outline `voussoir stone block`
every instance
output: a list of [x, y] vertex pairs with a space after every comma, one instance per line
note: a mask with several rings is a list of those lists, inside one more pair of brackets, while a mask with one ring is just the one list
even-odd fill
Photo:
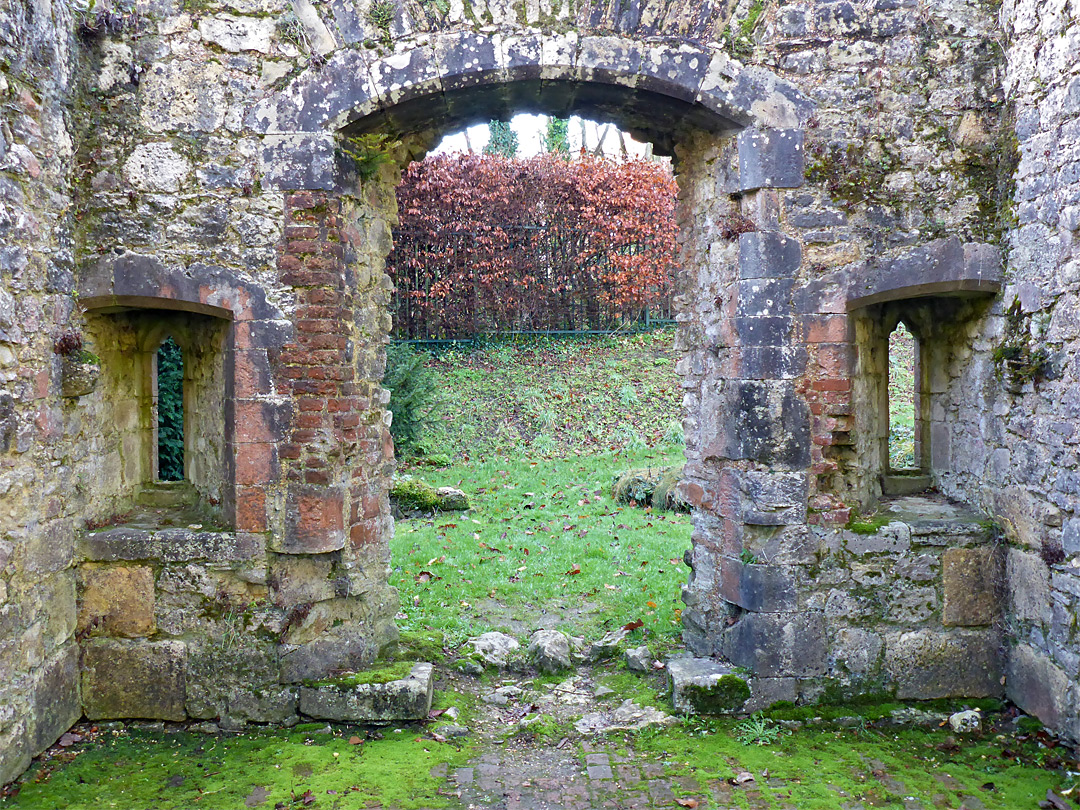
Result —
[[998, 610], [998, 576], [1001, 568], [1000, 559], [991, 548], [955, 548], [947, 550], [943, 556], [944, 608], [943, 623], [948, 626], [980, 626], [992, 624]]
[[146, 641], [95, 639], [85, 643], [83, 649], [81, 685], [84, 714], [90, 720], [132, 718], [180, 721], [186, 719], [185, 704], [186, 678], [186, 646], [180, 641]]
[[347, 722], [382, 722], [425, 719], [430, 711], [434, 684], [434, 670], [432, 664], [416, 662], [406, 677], [383, 683], [376, 682], [352, 684], [347, 677], [336, 682], [329, 682], [301, 686], [299, 707], [302, 714], [319, 719]]
[[149, 566], [122, 566], [86, 564], [80, 570], [81, 589], [77, 628], [81, 634], [100, 634], [133, 638], [150, 636], [155, 630], [154, 572]]

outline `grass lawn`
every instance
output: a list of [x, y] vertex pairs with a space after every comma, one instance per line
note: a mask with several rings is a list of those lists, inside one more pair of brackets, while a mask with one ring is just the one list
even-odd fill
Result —
[[436, 376], [440, 402], [421, 445], [426, 455], [442, 454], [454, 460], [449, 468], [431, 469], [405, 460], [401, 469], [434, 485], [459, 487], [471, 497], [471, 511], [398, 521], [392, 547], [392, 582], [402, 596], [401, 629], [442, 631], [451, 645], [490, 629], [522, 636], [543, 625], [591, 638], [638, 619], [645, 624], [635, 637], [674, 642], [680, 637], [680, 588], [688, 576], [681, 556], [690, 546], [690, 516], [618, 504], [610, 496], [615, 475], [632, 467], [663, 467], [682, 463], [681, 396], [673, 359], [673, 329], [577, 340], [496, 343], [477, 350], [446, 352], [428, 363]]
[[681, 558], [690, 545], [690, 515], [646, 509], [615, 503], [610, 494], [612, 474], [629, 467], [664, 466], [681, 460], [681, 448], [638, 449], [568, 458], [505, 458], [476, 463], [458, 463], [444, 470], [423, 472], [426, 480], [435, 485], [461, 487], [475, 504], [471, 511], [398, 521], [392, 545], [392, 584], [400, 590], [403, 611], [398, 624], [404, 630], [439, 629], [452, 643], [492, 629], [521, 636], [542, 624], [592, 638], [637, 619], [645, 623], [638, 633], [649, 639], [676, 641], [680, 634], [680, 588], [689, 573]]

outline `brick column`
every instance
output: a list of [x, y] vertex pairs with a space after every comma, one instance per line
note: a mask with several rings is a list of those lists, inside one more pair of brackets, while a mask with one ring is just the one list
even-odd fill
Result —
[[[283, 680], [290, 681], [319, 676], [336, 669], [358, 669], [368, 664], [394, 633], [392, 619], [397, 607], [387, 583], [388, 542], [392, 526], [385, 494], [394, 455], [385, 417], [387, 396], [381, 386], [383, 346], [389, 326], [381, 262], [388, 247], [358, 226], [367, 219], [384, 221], [355, 199], [334, 193], [302, 191], [285, 195], [285, 229], [279, 255], [280, 281], [294, 293], [291, 339], [270, 353], [274, 385], [288, 403], [269, 420], [280, 426], [278, 511], [270, 517], [271, 597], [288, 615], [282, 655]], [[380, 568], [362, 562], [373, 555], [382, 563]]]

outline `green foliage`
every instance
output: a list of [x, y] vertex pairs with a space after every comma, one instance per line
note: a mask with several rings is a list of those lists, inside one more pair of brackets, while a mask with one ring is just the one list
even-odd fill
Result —
[[744, 745], [771, 746], [784, 736], [791, 733], [774, 722], [764, 717], [760, 712], [736, 724], [733, 730], [736, 739]]
[[370, 181], [377, 175], [381, 167], [396, 163], [393, 153], [402, 143], [385, 134], [375, 133], [362, 134], [344, 137], [340, 145], [341, 152], [352, 160], [354, 166], [362, 181]]
[[[654, 366], [653, 359], [673, 355], [674, 329], [659, 329], [648, 332], [569, 339], [492, 340], [476, 348], [451, 348], [438, 353], [429, 364], [437, 380], [440, 407], [419, 445], [429, 455], [439, 453], [476, 460], [520, 453], [523, 447], [539, 456], [578, 454], [645, 446], [656, 448], [683, 444], [680, 414], [682, 397], [674, 364]], [[619, 396], [621, 386], [632, 384], [639, 401], [635, 404], [623, 404]]]
[[519, 144], [517, 135], [513, 130], [508, 122], [493, 120], [489, 122], [489, 143], [484, 147], [484, 154], [496, 154], [508, 158], [514, 158], [517, 153]]
[[396, 13], [396, 4], [391, 0], [375, 0], [368, 12], [367, 18], [369, 23], [382, 31], [384, 41], [389, 41], [390, 37], [390, 29]]
[[281, 39], [294, 45], [301, 50], [311, 50], [305, 27], [294, 12], [291, 10], [284, 13], [277, 19], [275, 27]]
[[165, 481], [178, 481], [184, 479], [183, 384], [183, 362], [181, 348], [169, 337], [159, 348], [157, 357], [158, 367], [158, 454], [159, 478]]
[[437, 403], [436, 392], [437, 386], [435, 374], [428, 366], [429, 354], [415, 350], [407, 344], [390, 344], [387, 348], [387, 363], [383, 384], [390, 392], [389, 409], [393, 415], [391, 430], [396, 446], [400, 451], [407, 454], [422, 439], [429, 424], [434, 419]]
[[543, 137], [543, 146], [546, 152], [568, 156], [570, 152], [569, 135], [569, 120], [549, 116], [545, 133]]
[[1045, 377], [1052, 367], [1050, 356], [1044, 346], [1032, 346], [1031, 313], [1024, 312], [1017, 298], [1006, 313], [1006, 327], [1000, 343], [995, 348], [992, 354], [998, 378], [1007, 381], [1014, 392], [1018, 392], [1026, 382], [1035, 382]]

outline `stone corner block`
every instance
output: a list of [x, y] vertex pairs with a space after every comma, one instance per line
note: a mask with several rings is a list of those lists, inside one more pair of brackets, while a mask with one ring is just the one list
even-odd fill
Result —
[[134, 638], [146, 637], [155, 633], [155, 603], [153, 570], [148, 566], [125, 566], [86, 564], [80, 570], [81, 588], [77, 629], [83, 635], [107, 635]]
[[84, 642], [81, 677], [83, 710], [88, 719], [159, 719], [179, 722], [186, 719], [185, 703], [186, 683], [186, 645], [178, 641], [161, 641], [157, 642], [97, 639]]
[[77, 645], [71, 644], [43, 667], [33, 686], [33, 701], [34, 709], [31, 725], [30, 753], [35, 756], [50, 746], [81, 717], [82, 713], [79, 697], [79, 657]]
[[428, 663], [415, 663], [406, 677], [382, 683], [377, 682], [353, 684], [348, 679], [305, 685], [300, 688], [299, 707], [301, 713], [313, 718], [344, 722], [387, 722], [425, 719], [430, 711], [434, 686], [434, 667]]
[[798, 273], [802, 258], [801, 246], [798, 240], [776, 231], [752, 231], [739, 235], [739, 278], [743, 280], [794, 278]]
[[943, 623], [947, 626], [986, 626], [993, 622], [999, 611], [998, 584], [1001, 565], [1000, 557], [991, 547], [953, 548], [945, 551], [943, 557], [943, 584], [944, 596]]
[[686, 657], [672, 659], [667, 662], [668, 681], [673, 705], [676, 711], [698, 714], [723, 714], [739, 711], [752, 694], [746, 679], [735, 673], [731, 667], [712, 659]]
[[743, 130], [736, 136], [739, 160], [739, 185], [742, 192], [766, 188], [798, 188], [804, 184], [804, 164], [803, 131], [795, 129], [770, 129], [748, 128]]

